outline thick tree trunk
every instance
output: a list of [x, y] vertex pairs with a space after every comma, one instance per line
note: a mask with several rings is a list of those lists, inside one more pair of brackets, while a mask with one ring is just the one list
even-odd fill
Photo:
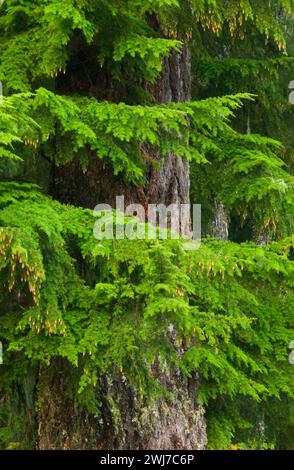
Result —
[[122, 375], [113, 373], [100, 378], [101, 393], [97, 397], [100, 405], [100, 414], [95, 416], [87, 411], [76, 408], [72, 399], [68, 393], [68, 389], [65, 365], [60, 361], [56, 361], [48, 368], [44, 368], [40, 371], [39, 392], [39, 441], [38, 446], [40, 450], [56, 450], [63, 449], [76, 450], [80, 449], [85, 450], [93, 449], [104, 450], [172, 450], [176, 449], [191, 450], [201, 450], [205, 448], [207, 441], [203, 407], [197, 404], [196, 397], [199, 380], [197, 375], [188, 381], [176, 369], [168, 378], [154, 369], [154, 373], [174, 396], [173, 400], [159, 399], [148, 404], [142, 400]]
[[[156, 169], [151, 165], [146, 174], [147, 183], [145, 187], [135, 187], [124, 181], [123, 175], [114, 176], [111, 167], [93, 156], [87, 170], [83, 172], [78, 160], [60, 168], [53, 168], [51, 178], [50, 193], [57, 199], [63, 202], [93, 209], [97, 204], [106, 203], [115, 206], [116, 196], [125, 195], [125, 206], [134, 203], [141, 203], [146, 209], [148, 204], [190, 204], [190, 190], [189, 161], [176, 157], [171, 152], [168, 157], [163, 159], [152, 155], [152, 158], [160, 161], [160, 170]], [[190, 52], [186, 45], [181, 54], [173, 54], [170, 58], [165, 60], [162, 76], [155, 87], [149, 88], [158, 103], [184, 102], [190, 99], [191, 80], [190, 65]]]
[[[152, 203], [163, 203], [167, 205], [171, 203], [180, 204], [190, 204], [190, 174], [189, 163], [187, 160], [176, 157], [171, 153], [168, 157], [162, 161], [161, 167], [159, 171], [153, 171], [149, 182], [147, 194], [148, 201]], [[167, 60], [165, 60], [163, 74], [154, 91], [154, 95], [159, 103], [184, 102], [191, 99], [191, 61], [189, 48], [185, 45], [181, 54], [174, 54]]]
[[[76, 409], [73, 400], [67, 396], [64, 364], [60, 361], [56, 361], [48, 368], [44, 368], [40, 371], [39, 386], [39, 449], [190, 449], [204, 449], [207, 443], [204, 408], [197, 403], [198, 375], [188, 380], [176, 369], [168, 377], [154, 369], [154, 375], [174, 394], [172, 401], [165, 398], [157, 400], [149, 406], [138, 398], [137, 394], [121, 375], [110, 375], [101, 378], [101, 392], [98, 399], [101, 404], [101, 416], [95, 417], [88, 412]], [[159, 170], [152, 168], [147, 176], [149, 181], [145, 188], [137, 188], [126, 185], [121, 178], [113, 176], [110, 168], [104, 167], [94, 158], [87, 172], [83, 174], [77, 162], [59, 170], [55, 175], [52, 188], [54, 196], [63, 201], [92, 208], [99, 203], [114, 204], [116, 195], [124, 195], [126, 204], [139, 202], [145, 206], [149, 203], [178, 204], [189, 204], [189, 166], [188, 162], [171, 154], [164, 159]], [[162, 77], [152, 91], [158, 103], [181, 102], [190, 99], [190, 55], [188, 47], [184, 47], [182, 54], [175, 54], [165, 61]]]

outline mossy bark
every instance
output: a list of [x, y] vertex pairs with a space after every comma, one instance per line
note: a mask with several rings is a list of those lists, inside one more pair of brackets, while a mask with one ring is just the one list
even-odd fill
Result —
[[69, 393], [69, 389], [65, 372], [66, 368], [62, 361], [54, 361], [51, 367], [44, 368], [40, 371], [38, 408], [39, 434], [38, 447], [42, 450], [50, 449], [57, 450], [64, 449], [75, 450], [79, 449], [118, 450], [155, 450], [159, 449], [170, 450], [178, 449], [189, 450], [201, 450], [207, 445], [204, 407], [198, 404], [196, 399], [199, 380], [198, 374], [192, 379], [185, 378], [176, 370], [171, 374], [160, 375], [159, 379], [173, 395], [173, 399], [161, 398], [149, 402], [143, 401], [122, 375], [117, 373], [109, 374], [100, 378], [100, 390], [97, 394], [97, 400], [100, 404], [99, 411], [96, 415], [90, 413], [85, 409], [78, 408]]

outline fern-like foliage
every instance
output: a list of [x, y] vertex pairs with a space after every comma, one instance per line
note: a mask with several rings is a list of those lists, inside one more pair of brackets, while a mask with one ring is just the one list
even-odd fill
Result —
[[[175, 39], [187, 39], [200, 27], [217, 33], [222, 27], [228, 27], [232, 35], [239, 34], [249, 22], [253, 23], [262, 34], [273, 37], [282, 49], [286, 45], [279, 23], [276, 18], [275, 11], [279, 7], [288, 12], [293, 10], [293, 0], [281, 0], [273, 5], [265, 0], [259, 2], [244, 0], [210, 2], [206, 0], [165, 0], [153, 2], [146, 0], [139, 2], [135, 0], [122, 3], [116, 0], [100, 1], [90, 0], [84, 1], [66, 0], [61, 3], [56, 0], [19, 1], [6, 0], [0, 11], [0, 26], [4, 33], [0, 41], [1, 60], [0, 69], [0, 78], [10, 91], [31, 91], [35, 84], [42, 82], [45, 76], [54, 79], [67, 69], [73, 45], [82, 38], [89, 46], [101, 64], [105, 63], [115, 76], [122, 78], [122, 69], [115, 63], [118, 61], [130, 70], [134, 68], [138, 74], [144, 74], [147, 79], [153, 81], [161, 69], [161, 59], [181, 44]], [[160, 37], [150, 26], [147, 17], [153, 14], [158, 17], [167, 39]]]
[[17, 160], [21, 158], [15, 153], [15, 144], [23, 142], [22, 137], [24, 140], [27, 133], [37, 128], [37, 124], [35, 122], [30, 116], [29, 105], [28, 101], [29, 95], [14, 95], [13, 97], [7, 98], [0, 97], [0, 158], [2, 159]]
[[[222, 397], [236, 399], [243, 396], [257, 401], [293, 395], [293, 370], [287, 361], [287, 347], [293, 336], [293, 264], [288, 258], [293, 239], [266, 247], [256, 248], [255, 244], [239, 245], [210, 241], [204, 242], [200, 250], [188, 254], [184, 251], [181, 241], [173, 240], [166, 241], [124, 240], [96, 242], [92, 234], [94, 218], [90, 211], [64, 206], [42, 195], [33, 186], [2, 183], [0, 189], [0, 248], [1, 252], [0, 327], [0, 338], [4, 345], [5, 365], [1, 367], [1, 383], [9, 387], [14, 379], [11, 369], [16, 359], [47, 364], [55, 357], [64, 357], [76, 370], [77, 381], [71, 384], [80, 402], [93, 411], [96, 405], [94, 398], [99, 375], [114, 369], [120, 371], [144, 395], [154, 397], [163, 390], [152, 374], [152, 365], [159, 355], [165, 368], [179, 367], [188, 375], [201, 369], [202, 379], [200, 391], [201, 400], [209, 406]], [[176, 337], [171, 339], [166, 333], [171, 322], [174, 326]]]
[[[94, 218], [91, 211], [60, 204], [35, 185], [14, 180], [12, 170], [21, 157], [30, 168], [28, 181], [32, 181], [34, 162], [43, 159], [50, 164], [62, 165], [77, 159], [84, 170], [93, 156], [112, 166], [113, 172], [132, 183], [143, 185], [149, 164], [158, 165], [158, 153], [164, 158], [171, 152], [192, 162], [195, 175], [200, 167], [207, 192], [223, 201], [227, 209], [236, 212], [246, 221], [253, 215], [256, 228], [277, 231], [283, 220], [283, 211], [293, 215], [293, 178], [284, 168], [280, 144], [272, 139], [237, 132], [231, 125], [244, 100], [252, 103], [253, 96], [246, 92], [184, 103], [155, 104], [147, 90], [154, 85], [166, 58], [173, 52], [179, 52], [183, 43], [208, 31], [216, 38], [223, 33], [233, 37], [242, 36], [247, 27], [252, 27], [283, 49], [285, 42], [275, 11], [276, 7], [293, 12], [293, 0], [282, 0], [277, 2], [242, 0], [225, 1], [185, 0], [63, 0], [6, 0], [0, 8], [0, 76], [6, 96], [0, 103], [0, 336], [4, 349], [4, 363], [1, 367], [0, 447], [29, 446], [28, 437], [17, 433], [27, 415], [15, 398], [17, 391], [23, 393], [27, 409], [32, 411], [34, 404], [32, 398], [38, 369], [61, 357], [71, 373], [68, 382], [69, 392], [79, 406], [86, 406], [91, 413], [100, 413], [96, 399], [99, 379], [105, 373], [119, 372], [144, 398], [152, 399], [167, 393], [152, 372], [155, 360], [166, 373], [176, 367], [188, 376], [201, 371], [200, 399], [208, 408], [210, 447], [228, 447], [233, 441], [233, 436], [260, 422], [256, 402], [265, 410], [272, 403], [286, 415], [280, 403], [282, 399], [293, 403], [293, 369], [288, 363], [287, 348], [293, 337], [293, 237], [261, 247], [249, 242], [241, 245], [204, 240], [199, 251], [186, 253], [180, 240], [121, 240], [97, 242], [93, 235]], [[201, 69], [206, 81], [210, 80], [215, 67], [226, 68], [219, 62]], [[173, 324], [173, 335], [167, 334]], [[258, 68], [255, 61], [250, 70]], [[248, 414], [250, 404], [254, 412]]]

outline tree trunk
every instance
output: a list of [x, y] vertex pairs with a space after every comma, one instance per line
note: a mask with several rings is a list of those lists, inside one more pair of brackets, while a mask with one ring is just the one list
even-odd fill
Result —
[[253, 240], [257, 245], [266, 246], [270, 241], [270, 239], [269, 234], [268, 234], [266, 229], [255, 229], [254, 227], [253, 232]]
[[[137, 394], [121, 375], [111, 374], [100, 378], [101, 392], [97, 398], [101, 404], [100, 416], [96, 417], [85, 410], [78, 410], [66, 390], [66, 366], [61, 360], [56, 360], [51, 366], [40, 371], [39, 384], [39, 449], [46, 449], [188, 449], [204, 449], [207, 443], [206, 430], [203, 406], [197, 403], [197, 391], [199, 384], [199, 374], [188, 380], [176, 369], [168, 376], [154, 370], [154, 374], [173, 394], [173, 399], [161, 398], [148, 405], [140, 400]], [[166, 159], [162, 160], [160, 170], [152, 168], [147, 176], [148, 183], [144, 189], [126, 185], [120, 177], [114, 177], [110, 167], [104, 167], [97, 159], [92, 161], [87, 173], [83, 174], [78, 163], [59, 169], [53, 179], [52, 189], [53, 195], [64, 202], [93, 208], [99, 203], [115, 204], [115, 196], [125, 195], [125, 203], [158, 204], [190, 204], [189, 164], [186, 160], [175, 157], [171, 152]], [[188, 47], [184, 47], [181, 54], [173, 54], [170, 58], [165, 60], [162, 76], [152, 91], [158, 103], [180, 102], [190, 100], [190, 55]]]
[[90, 413], [85, 409], [78, 409], [68, 391], [66, 372], [66, 365], [59, 359], [46, 368], [44, 366], [40, 372], [38, 401], [39, 405], [38, 419], [39, 425], [39, 437], [38, 446], [40, 450], [59, 450], [64, 449], [77, 450], [201, 450], [205, 448], [207, 441], [203, 407], [197, 404], [196, 398], [199, 379], [197, 374], [193, 379], [187, 380], [176, 370], [168, 377], [155, 369], [154, 374], [168, 390], [172, 393], [174, 398], [170, 400], [163, 398], [155, 400], [151, 403], [142, 400], [121, 374], [114, 373], [99, 378], [101, 391], [97, 397], [100, 407], [100, 412], [98, 416]]
[[220, 201], [215, 201], [215, 215], [213, 227], [213, 237], [218, 239], [222, 241], [227, 241], [229, 237], [229, 226], [228, 217], [225, 211], [224, 204]]
[[[78, 159], [65, 166], [53, 168], [51, 176], [50, 192], [54, 197], [62, 202], [93, 209], [98, 204], [110, 204], [115, 208], [116, 196], [124, 195], [126, 205], [140, 202], [146, 210], [148, 204], [190, 204], [190, 185], [189, 164], [187, 160], [179, 158], [171, 153], [164, 160], [159, 156], [149, 155], [146, 148], [147, 159], [153, 158], [160, 161], [160, 170], [151, 165], [147, 172], [146, 177], [147, 183], [145, 187], [137, 187], [125, 182], [122, 175], [114, 176], [111, 166], [93, 156], [87, 170], [83, 172], [80, 166]], [[155, 87], [148, 87], [148, 91], [152, 93], [157, 103], [183, 102], [190, 99], [191, 83], [190, 58], [189, 48], [185, 45], [181, 54], [172, 54], [170, 58], [165, 60], [162, 75]]]

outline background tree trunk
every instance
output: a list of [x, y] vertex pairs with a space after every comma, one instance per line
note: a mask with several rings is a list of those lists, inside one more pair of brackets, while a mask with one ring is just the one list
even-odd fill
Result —
[[[39, 410], [38, 414], [39, 430], [39, 449], [46, 449], [191, 449], [204, 449], [207, 443], [205, 419], [203, 406], [197, 403], [198, 375], [188, 380], [176, 369], [168, 376], [163, 374], [155, 368], [154, 375], [175, 397], [171, 400], [161, 398], [148, 405], [138, 398], [137, 394], [121, 375], [114, 374], [100, 378], [101, 392], [97, 398], [101, 405], [99, 418], [84, 410], [77, 409], [72, 398], [68, 396], [66, 382], [66, 365], [60, 360], [41, 370], [39, 378]], [[148, 183], [145, 188], [126, 185], [121, 177], [114, 177], [110, 168], [93, 159], [86, 173], [82, 172], [78, 162], [56, 170], [52, 183], [51, 192], [61, 201], [92, 208], [99, 203], [108, 203], [114, 205], [116, 195], [124, 195], [126, 204], [139, 202], [145, 206], [149, 203], [178, 204], [190, 204], [189, 164], [186, 160], [175, 157], [171, 152], [168, 157], [162, 160], [160, 169], [151, 168], [147, 178]], [[190, 50], [185, 46], [181, 54], [174, 54], [164, 61], [163, 73], [156, 86], [151, 90], [158, 103], [180, 102], [190, 100]]]
[[222, 241], [228, 241], [229, 237], [229, 224], [228, 217], [225, 211], [224, 204], [220, 201], [215, 201], [215, 216], [213, 226], [213, 237]]

